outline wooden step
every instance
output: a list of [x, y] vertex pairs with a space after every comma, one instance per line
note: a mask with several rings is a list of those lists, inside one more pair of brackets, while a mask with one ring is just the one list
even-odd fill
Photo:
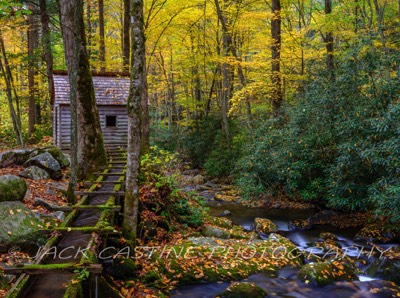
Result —
[[61, 273], [68, 274], [77, 270], [85, 270], [91, 273], [97, 274], [101, 274], [103, 269], [101, 264], [97, 264], [81, 265], [70, 263], [63, 264], [49, 264], [39, 265], [33, 264], [35, 265], [26, 265], [13, 267], [9, 266], [1, 266], [5, 274], [9, 275], [20, 274], [24, 273], [29, 275], [48, 274], [57, 274]]
[[93, 175], [109, 176], [125, 176], [126, 174], [125, 172], [109, 173], [96, 172], [92, 174], [95, 174]]
[[104, 167], [106, 166], [102, 166], [98, 168], [102, 170], [109, 169], [124, 169], [127, 167], [125, 166], [114, 166], [110, 167], [112, 166]]
[[121, 184], [125, 183], [125, 181], [97, 181], [99, 182], [93, 181], [84, 181], [86, 182], [82, 182], [86, 185], [90, 185], [90, 186], [94, 184], [108, 185]]
[[91, 233], [95, 232], [99, 234], [105, 235], [106, 234], [119, 234], [118, 230], [117, 230], [110, 226], [102, 228], [96, 227], [97, 226], [89, 227], [56, 227], [50, 226], [49, 228], [45, 229], [40, 229], [40, 231], [45, 232], [52, 232], [56, 231], [61, 232], [74, 232]]
[[89, 210], [109, 210], [114, 211], [116, 212], [121, 211], [121, 206], [117, 205], [108, 206], [106, 205], [76, 205], [72, 206], [61, 206], [53, 208], [51, 208], [51, 210], [58, 211], [63, 211], [82, 210], [80, 211]]
[[82, 196], [89, 195], [87, 196], [102, 195], [119, 196], [124, 196], [125, 194], [125, 192], [123, 191], [79, 191], [74, 193], [76, 194], [74, 195], [79, 196], [77, 195]]

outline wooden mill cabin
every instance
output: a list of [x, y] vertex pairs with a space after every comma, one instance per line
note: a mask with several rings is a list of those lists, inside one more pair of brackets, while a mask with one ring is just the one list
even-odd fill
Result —
[[[103, 74], [93, 74], [93, 81], [103, 135], [105, 144], [107, 148], [117, 148], [121, 147], [126, 148], [127, 144], [127, 136], [128, 126], [126, 104], [129, 91], [129, 77], [127, 74], [115, 73], [105, 73]], [[70, 90], [67, 72], [59, 71], [54, 72], [55, 94], [55, 98], [53, 120], [53, 141], [55, 145], [66, 151], [70, 151]]]

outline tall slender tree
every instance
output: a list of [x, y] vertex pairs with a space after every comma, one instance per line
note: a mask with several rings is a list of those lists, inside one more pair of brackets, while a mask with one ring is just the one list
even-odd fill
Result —
[[105, 72], [106, 67], [105, 66], [106, 57], [105, 38], [105, 33], [104, 12], [104, 0], [98, 0], [99, 21], [99, 29], [100, 39], [99, 48], [100, 68], [100, 72]]
[[[335, 75], [334, 74], [335, 65], [334, 67], [334, 41], [333, 34], [331, 29], [328, 29], [327, 31], [324, 39], [327, 53], [327, 68], [329, 72], [331, 79], [334, 79]], [[325, 0], [325, 15], [328, 16], [332, 13], [332, 0]]]
[[[38, 119], [39, 112], [36, 107], [37, 83], [36, 84], [35, 79], [37, 72], [37, 63], [36, 52], [38, 48], [39, 32], [38, 27], [37, 10], [36, 3], [29, 4], [29, 9], [32, 13], [28, 15], [28, 30], [27, 34], [28, 44], [28, 54], [29, 58], [28, 69], [28, 85], [29, 89], [28, 110], [28, 138], [33, 134], [35, 125]], [[40, 103], [39, 108], [40, 110]]]
[[46, 64], [46, 69], [48, 84], [49, 97], [51, 109], [53, 108], [55, 96], [54, 82], [53, 73], [53, 56], [51, 39], [50, 32], [50, 18], [48, 13], [46, 0], [39, 0], [40, 13], [41, 17], [41, 26], [42, 36], [41, 40], [43, 49], [43, 59]]
[[126, 238], [134, 241], [136, 239], [137, 231], [139, 196], [139, 177], [141, 140], [141, 134], [142, 100], [147, 94], [146, 90], [147, 86], [146, 81], [146, 69], [144, 25], [143, 10], [143, 0], [131, 0], [131, 46], [132, 50], [131, 55], [131, 77], [130, 90], [127, 103], [128, 117], [128, 149], [127, 160], [126, 187], [124, 209], [123, 234]]
[[[222, 82], [222, 88], [221, 93], [220, 106], [222, 122], [222, 128], [226, 136], [228, 143], [230, 138], [228, 120], [229, 102], [231, 98], [231, 81], [230, 79], [231, 67], [227, 60], [230, 54], [232, 45], [232, 40], [230, 35], [228, 31], [227, 20], [226, 12], [220, 8], [219, 0], [215, 0], [215, 4], [219, 21], [222, 27], [222, 55], [224, 59], [221, 66]], [[227, 4], [227, 0], [224, 0], [224, 9]]]
[[[6, 93], [8, 101], [10, 114], [13, 125], [14, 131], [16, 135], [17, 139], [17, 143], [22, 147], [24, 147], [24, 143], [21, 126], [21, 114], [19, 106], [20, 106], [19, 102], [19, 98], [15, 88], [14, 81], [12, 75], [5, 48], [3, 37], [1, 30], [0, 31], [0, 69], [1, 73], [4, 78], [6, 86]], [[15, 107], [13, 106], [15, 101]]]
[[130, 41], [130, 33], [129, 35], [130, 29], [130, 0], [123, 0], [124, 11], [123, 18], [123, 43], [122, 47], [123, 57], [123, 70], [125, 71], [129, 71], [129, 67]]
[[281, 5], [280, 0], [272, 0], [272, 10], [271, 33], [272, 37], [271, 56], [271, 71], [272, 69], [271, 78], [272, 87], [271, 96], [271, 100], [273, 112], [273, 116], [277, 117], [279, 114], [283, 99], [281, 73], [280, 69], [281, 59], [281, 25], [282, 21], [281, 16]]
[[[77, 178], [80, 180], [85, 178], [96, 170], [98, 166], [106, 164], [107, 159], [100, 124], [99, 116], [87, 52], [86, 47], [86, 39], [83, 18], [83, 0], [61, 0], [61, 15], [62, 33], [70, 85], [71, 113], [71, 140], [72, 152], [76, 153]], [[77, 122], [76, 132], [74, 127]], [[74, 153], [71, 158], [75, 159]]]

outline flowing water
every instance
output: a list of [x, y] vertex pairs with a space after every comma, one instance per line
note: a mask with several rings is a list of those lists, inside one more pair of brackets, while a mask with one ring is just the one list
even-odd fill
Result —
[[[239, 204], [223, 203], [213, 201], [209, 203], [209, 215], [218, 216], [225, 210], [229, 210], [231, 213], [228, 218], [248, 230], [252, 229], [253, 222], [256, 217], [267, 218], [273, 221], [277, 226], [281, 234], [288, 238], [302, 250], [307, 251], [312, 250], [312, 243], [320, 239], [319, 236], [321, 232], [330, 232], [335, 234], [338, 238], [342, 248], [348, 248], [348, 255], [352, 257], [358, 257], [360, 248], [363, 245], [352, 240], [357, 232], [355, 228], [339, 229], [331, 226], [323, 225], [314, 225], [312, 230], [300, 231], [289, 231], [288, 226], [288, 222], [292, 220], [306, 219], [316, 213], [316, 210], [278, 209], [246, 208]], [[297, 273], [298, 269], [288, 268], [284, 268], [274, 275], [261, 273], [250, 276], [246, 281], [254, 282], [268, 293], [269, 297], [315, 298], [323, 297], [326, 298], [364, 298], [374, 297], [385, 298], [394, 297], [388, 289], [394, 286], [385, 281], [372, 278], [363, 275], [359, 276], [359, 281], [347, 282], [338, 282], [321, 288], [309, 286], [297, 279]], [[217, 282], [201, 284], [182, 286], [171, 292], [171, 297], [190, 298], [212, 298], [223, 291], [229, 286], [229, 282]], [[359, 266], [362, 271], [374, 258], [363, 258], [366, 263]], [[377, 293], [371, 289], [387, 287], [387, 291]], [[387, 244], [385, 247], [393, 246], [395, 244]]]

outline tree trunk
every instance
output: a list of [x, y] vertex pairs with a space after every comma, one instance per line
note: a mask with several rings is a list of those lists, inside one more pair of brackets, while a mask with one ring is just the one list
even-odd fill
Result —
[[123, 69], [124, 73], [129, 71], [130, 51], [130, 37], [129, 33], [130, 29], [130, 0], [123, 0], [124, 7], [123, 24]]
[[124, 207], [123, 236], [129, 240], [136, 241], [137, 232], [139, 196], [139, 178], [140, 156], [141, 119], [142, 115], [141, 107], [143, 98], [146, 93], [146, 69], [145, 46], [143, 11], [143, 0], [131, 0], [131, 44], [132, 48], [131, 71], [131, 77], [130, 90], [127, 103], [128, 117], [128, 149], [127, 160], [126, 183], [126, 190]]
[[[18, 99], [13, 83], [11, 72], [6, 54], [4, 43], [1, 31], [0, 32], [0, 70], [4, 78], [6, 85], [6, 93], [9, 105], [10, 115], [12, 120], [14, 131], [16, 135], [17, 139], [17, 143], [22, 147], [24, 147], [24, 144], [21, 127], [21, 119], [20, 112], [18, 107], [19, 103], [18, 104]], [[12, 92], [14, 91], [14, 93], [17, 109], [14, 108]]]
[[78, 180], [82, 180], [98, 169], [98, 166], [106, 164], [107, 160], [100, 124], [99, 115], [96, 103], [95, 95], [86, 47], [86, 40], [83, 19], [83, 4], [82, 0], [61, 0], [61, 16], [62, 32], [70, 86], [71, 112], [71, 149], [74, 150], [74, 141], [76, 137], [74, 134], [74, 123], [76, 120], [77, 126], [77, 152], [76, 156], [77, 168], [76, 174]]
[[[327, 54], [327, 68], [330, 75], [331, 79], [334, 79], [335, 76], [334, 73], [335, 68], [334, 63], [334, 42], [333, 33], [329, 30], [326, 34], [325, 38], [325, 42]], [[326, 16], [332, 13], [332, 0], [325, 0], [325, 14]]]
[[30, 138], [34, 131], [35, 125], [37, 121], [36, 104], [36, 97], [37, 91], [35, 79], [35, 75], [37, 74], [37, 61], [35, 53], [38, 47], [38, 39], [39, 35], [38, 28], [38, 21], [36, 17], [36, 8], [33, 4], [29, 4], [29, 8], [32, 13], [28, 15], [28, 30], [27, 34], [28, 46], [28, 86], [29, 90], [28, 109], [28, 138]]
[[87, 37], [88, 53], [89, 62], [91, 58], [91, 48], [90, 48], [92, 44], [92, 30], [91, 11], [92, 8], [91, 5], [91, 0], [87, 0], [86, 9], [86, 15], [87, 33]]
[[280, 70], [281, 50], [281, 7], [280, 0], [272, 0], [272, 9], [273, 17], [271, 23], [271, 32], [273, 43], [271, 48], [272, 52], [271, 68], [272, 72], [271, 77], [272, 88], [271, 95], [271, 99], [273, 114], [274, 117], [278, 117], [283, 100], [282, 87], [282, 82]]
[[230, 51], [231, 53], [232, 42], [231, 37], [228, 31], [227, 24], [227, 18], [225, 14], [221, 9], [219, 4], [219, 0], [215, 0], [218, 18], [221, 23], [222, 27], [222, 56], [225, 57], [221, 67], [222, 81], [222, 85], [220, 105], [221, 114], [222, 122], [222, 128], [226, 136], [227, 140], [229, 144], [230, 137], [228, 121], [229, 102], [231, 98], [231, 80], [230, 82], [231, 74], [231, 67], [227, 61]]
[[[141, 150], [140, 150], [142, 155], [148, 154], [150, 151], [150, 146], [149, 133], [150, 135], [149, 126], [150, 119], [149, 117], [148, 96], [148, 88], [147, 81], [146, 77], [144, 79], [144, 81], [145, 87], [143, 91], [143, 95], [141, 101]], [[146, 76], [146, 72], [145, 72], [144, 76]]]
[[47, 12], [47, 5], [46, 0], [39, 0], [40, 12], [41, 16], [42, 36], [42, 46], [44, 51], [43, 58], [46, 64], [46, 68], [48, 84], [49, 98], [50, 102], [51, 110], [53, 110], [54, 101], [55, 97], [53, 71], [53, 58], [51, 42], [50, 29], [49, 24], [50, 20], [49, 16]]
[[99, 24], [100, 44], [99, 48], [100, 68], [100, 72], [105, 72], [105, 45], [105, 39], [104, 10], [104, 1], [102, 0], [98, 0], [99, 18]]

